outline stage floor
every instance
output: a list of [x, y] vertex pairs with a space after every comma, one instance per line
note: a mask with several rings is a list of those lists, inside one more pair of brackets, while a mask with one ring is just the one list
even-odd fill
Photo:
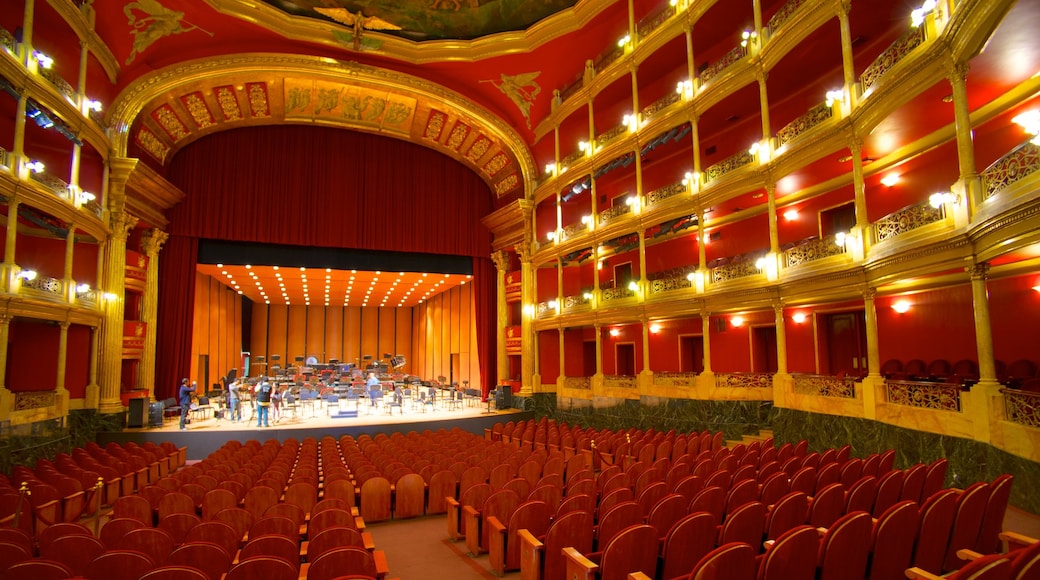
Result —
[[[373, 408], [365, 405], [363, 400], [357, 417], [333, 418], [323, 405], [315, 404], [312, 408], [297, 408], [295, 413], [285, 413], [277, 420], [271, 419], [269, 427], [256, 427], [256, 417], [247, 406], [243, 413], [244, 421], [235, 422], [210, 416], [203, 418], [198, 412], [185, 431], [180, 431], [178, 417], [165, 420], [162, 427], [124, 429], [121, 433], [99, 433], [98, 443], [135, 441], [170, 442], [188, 448], [188, 459], [202, 459], [232, 439], [243, 441], [250, 439], [263, 440], [314, 437], [352, 435], [402, 432], [458, 428], [478, 434], [498, 422], [516, 421], [530, 418], [534, 414], [513, 409], [498, 410], [485, 404], [460, 405], [454, 408], [405, 405], [402, 411], [395, 407], [390, 415], [381, 407]], [[353, 410], [352, 406], [342, 408]]]

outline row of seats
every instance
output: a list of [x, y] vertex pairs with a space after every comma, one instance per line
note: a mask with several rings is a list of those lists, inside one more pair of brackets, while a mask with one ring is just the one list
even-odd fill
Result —
[[[951, 363], [944, 359], [937, 359], [927, 363], [919, 359], [912, 359], [904, 362], [896, 359], [888, 359], [880, 368], [881, 375], [887, 379], [940, 382], [952, 384], [969, 385], [979, 381], [979, 371], [977, 363], [972, 360], [964, 359]], [[1040, 376], [1037, 365], [1033, 360], [1019, 359], [1008, 364], [998, 359], [994, 361], [997, 381], [1010, 387], [1034, 390], [1040, 387]]]

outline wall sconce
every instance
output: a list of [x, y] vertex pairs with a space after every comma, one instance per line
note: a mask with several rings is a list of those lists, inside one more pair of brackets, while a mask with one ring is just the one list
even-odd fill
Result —
[[851, 234], [844, 232], [839, 232], [835, 234], [835, 241], [836, 245], [844, 248], [846, 244], [847, 238], [851, 239]]
[[946, 204], [951, 204], [958, 201], [958, 196], [950, 192], [941, 192], [937, 193], [934, 193], [928, 197], [930, 206], [937, 209]]
[[635, 114], [625, 114], [622, 120], [622, 124], [626, 126], [630, 132], [635, 132], [638, 128], [638, 116]]
[[741, 327], [745, 323], [745, 319], [741, 316], [733, 316], [730, 320], [732, 326], [737, 327]]
[[799, 212], [795, 209], [788, 209], [783, 213], [783, 217], [788, 221], [793, 221], [797, 219]]
[[1034, 137], [1031, 141], [1034, 145], [1040, 146], [1040, 110], [1035, 109], [1019, 114], [1011, 120], [1021, 126], [1026, 132]]
[[800, 324], [804, 323], [807, 318], [806, 314], [800, 312], [792, 315], [792, 321], [796, 323], [796, 324]]
[[637, 282], [633, 280], [629, 282], [627, 286], [628, 290], [634, 292], [638, 291], [639, 287], [638, 282]]
[[755, 267], [760, 270], [763, 270], [766, 275], [768, 280], [775, 281], [778, 277], [778, 269], [776, 255], [770, 252], [756, 260]]
[[551, 231], [549, 232], [548, 232], [546, 236], [548, 241], [551, 242], [555, 242], [557, 237], [556, 236], [556, 232]]
[[649, 330], [650, 332], [655, 334], [660, 332], [661, 328], [661, 325], [657, 323], [654, 323], [650, 325]]
[[880, 182], [884, 185], [888, 187], [892, 187], [899, 183], [900, 179], [899, 175], [894, 173], [890, 173], [882, 178]]
[[682, 98], [687, 99], [692, 98], [693, 94], [693, 82], [688, 80], [678, 82], [676, 87], [676, 91]]
[[926, 0], [924, 4], [920, 8], [916, 9], [911, 12], [911, 25], [916, 28], [922, 24], [925, 18], [936, 6], [936, 0]]
[[17, 275], [18, 278], [24, 281], [30, 281], [34, 280], [37, 276], [37, 272], [33, 270], [21, 270]]
[[905, 300], [900, 300], [892, 304], [892, 309], [896, 312], [900, 314], [906, 313], [910, 308], [910, 303]]
[[39, 173], [44, 172], [45, 166], [42, 162], [38, 161], [31, 161], [28, 163], [26, 163], [25, 167], [34, 173]]
[[103, 293], [102, 298], [107, 301], [114, 301], [118, 299], [118, 296], [115, 294], [110, 292], [107, 292]]
[[703, 293], [705, 288], [705, 278], [703, 270], [698, 270], [687, 275], [687, 280], [693, 283], [697, 293]]
[[590, 215], [585, 215], [581, 217], [581, 223], [582, 223], [588, 226], [591, 226], [592, 222], [592, 216]]
[[844, 101], [844, 90], [840, 89], [833, 90], [828, 90], [826, 93], [826, 98], [825, 102], [827, 107], [832, 107], [835, 103], [839, 103]]
[[86, 103], [87, 109], [96, 112], [101, 112], [103, 107], [102, 103], [97, 100], [92, 100], [88, 99]]
[[757, 156], [760, 163], [767, 163], [770, 159], [770, 153], [768, 144], [763, 142], [754, 142], [747, 151], [753, 156]]
[[584, 141], [579, 141], [578, 146], [580, 151], [584, 153], [591, 153], [591, 148], [588, 142]]
[[550, 176], [556, 176], [557, 165], [554, 161], [545, 165], [545, 173]]
[[619, 329], [615, 328], [611, 328], [609, 331], [609, 335], [612, 337], [617, 337], [621, 334], [620, 333]]
[[[533, 317], [535, 311], [535, 307], [530, 304], [525, 304], [522, 308], [524, 314], [529, 317]], [[422, 301], [420, 299], [420, 304]]]
[[33, 56], [36, 61], [42, 68], [47, 69], [51, 68], [53, 64], [53, 59], [45, 54], [39, 51], [34, 51]]
[[586, 300], [592, 300], [593, 298], [593, 294], [589, 292], [585, 292], [584, 294], [583, 292], [583, 298]]
[[742, 40], [740, 44], [741, 46], [746, 48], [750, 44], [757, 44], [757, 31], [744, 30], [741, 36]]
[[620, 38], [617, 42], [617, 46], [620, 48], [624, 48], [631, 43], [631, 39], [630, 35], [626, 34], [626, 35]]
[[633, 195], [625, 198], [625, 205], [630, 206], [634, 213], [638, 213], [641, 205], [640, 203], [640, 199], [637, 195]]
[[90, 292], [91, 288], [87, 283], [81, 283], [74, 288], [78, 294], [82, 294]]
[[551, 300], [548, 302], [548, 306], [558, 312], [559, 310], [559, 304], [557, 300]]
[[698, 189], [700, 176], [700, 172], [686, 172], [682, 180], [682, 184], [688, 188], [692, 191]]

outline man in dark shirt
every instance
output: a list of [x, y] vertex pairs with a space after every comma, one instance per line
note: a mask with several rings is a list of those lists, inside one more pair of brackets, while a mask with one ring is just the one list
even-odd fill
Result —
[[179, 389], [179, 403], [181, 408], [180, 421], [180, 430], [187, 430], [186, 422], [188, 411], [189, 413], [192, 396], [196, 389], [194, 382], [190, 383], [188, 379], [184, 378]]

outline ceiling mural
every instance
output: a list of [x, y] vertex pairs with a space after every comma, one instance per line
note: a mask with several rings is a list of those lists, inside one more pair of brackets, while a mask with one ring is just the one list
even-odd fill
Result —
[[397, 2], [387, 2], [376, 0], [264, 0], [268, 4], [294, 16], [303, 16], [336, 21], [352, 28], [350, 42], [363, 45], [364, 30], [370, 29], [416, 41], [451, 39], [468, 40], [501, 32], [523, 30], [541, 19], [574, 5], [576, 0], [540, 0], [536, 2], [525, 0], [401, 0]]

